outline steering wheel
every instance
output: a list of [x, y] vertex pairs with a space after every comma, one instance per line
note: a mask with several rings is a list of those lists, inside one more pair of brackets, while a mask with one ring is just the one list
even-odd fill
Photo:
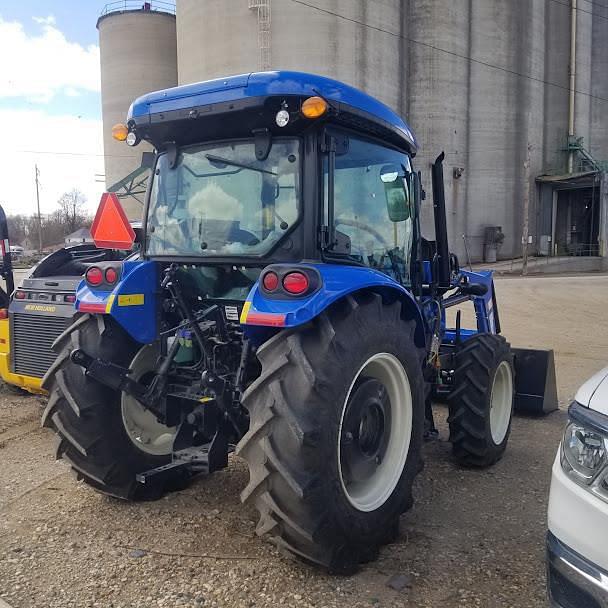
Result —
[[367, 232], [373, 236], [385, 246], [389, 249], [389, 245], [385, 239], [377, 230], [372, 227], [355, 220], [348, 219], [344, 218], [336, 218], [334, 221], [335, 226], [342, 225], [348, 226], [363, 230]]

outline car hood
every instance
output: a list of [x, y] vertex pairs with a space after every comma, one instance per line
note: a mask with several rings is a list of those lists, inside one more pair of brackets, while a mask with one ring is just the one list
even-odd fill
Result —
[[579, 389], [575, 396], [575, 400], [582, 405], [606, 415], [608, 415], [608, 366], [595, 374], [584, 383]]

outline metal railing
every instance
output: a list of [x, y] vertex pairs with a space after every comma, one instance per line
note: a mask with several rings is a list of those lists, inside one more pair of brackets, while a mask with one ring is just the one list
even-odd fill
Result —
[[556, 250], [553, 254], [554, 257], [570, 257], [593, 256], [599, 256], [600, 254], [599, 244], [576, 243], [564, 244], [557, 242], [556, 245]]
[[[533, 272], [541, 267], [550, 265], [569, 258], [599, 258], [601, 254], [599, 243], [561, 243], [557, 242], [548, 255], [539, 255], [531, 247], [529, 251], [528, 264], [528, 272]], [[484, 236], [470, 235], [463, 235], [465, 251], [465, 258], [460, 260], [462, 267], [469, 266], [491, 268], [499, 272], [516, 273], [522, 270], [523, 260], [521, 256], [499, 260], [495, 262], [485, 262], [483, 253], [484, 247]]]
[[132, 11], [143, 11], [169, 13], [175, 15], [176, 10], [175, 3], [161, 0], [156, 0], [147, 2], [140, 0], [116, 0], [105, 5], [101, 12], [100, 16], [102, 17], [115, 12]]

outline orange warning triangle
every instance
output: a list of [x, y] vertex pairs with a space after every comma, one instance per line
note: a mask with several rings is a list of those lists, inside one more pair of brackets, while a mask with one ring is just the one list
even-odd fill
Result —
[[130, 249], [135, 241], [135, 233], [129, 222], [116, 194], [107, 192], [102, 194], [100, 202], [91, 230], [91, 234], [96, 246], [117, 249]]

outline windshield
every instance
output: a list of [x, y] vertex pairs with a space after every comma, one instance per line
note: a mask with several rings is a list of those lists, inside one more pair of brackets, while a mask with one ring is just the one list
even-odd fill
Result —
[[299, 140], [274, 140], [267, 160], [257, 161], [253, 140], [189, 147], [180, 150], [175, 167], [170, 170], [168, 154], [159, 156], [152, 186], [147, 225], [147, 253], [151, 255], [194, 256], [260, 256], [268, 252], [294, 224], [299, 215], [300, 163]]

